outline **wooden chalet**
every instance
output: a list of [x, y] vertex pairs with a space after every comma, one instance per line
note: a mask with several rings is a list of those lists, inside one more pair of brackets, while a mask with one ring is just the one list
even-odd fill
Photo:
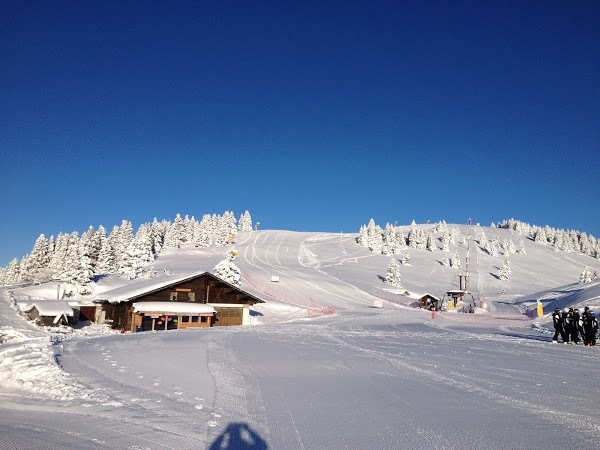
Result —
[[113, 329], [118, 329], [127, 332], [238, 325], [248, 324], [250, 318], [249, 307], [257, 303], [264, 303], [264, 301], [208, 272], [203, 272], [184, 276], [164, 277], [148, 280], [143, 280], [100, 294], [96, 300], [101, 300], [100, 322], [111, 324]]
[[426, 293], [419, 298], [421, 308], [431, 310], [433, 309], [438, 310], [440, 309], [440, 300], [439, 298], [428, 293]]

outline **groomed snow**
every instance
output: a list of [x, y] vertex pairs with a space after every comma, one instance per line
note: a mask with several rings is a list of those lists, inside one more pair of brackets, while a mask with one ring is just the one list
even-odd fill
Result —
[[[147, 448], [275, 448], [335, 449], [342, 448], [504, 449], [515, 448], [596, 448], [600, 437], [600, 407], [594, 394], [600, 384], [600, 349], [596, 348], [550, 344], [551, 327], [548, 315], [533, 320], [523, 314], [540, 299], [547, 313], [556, 305], [600, 305], [600, 283], [577, 284], [582, 266], [600, 267], [599, 261], [578, 254], [558, 252], [527, 239], [527, 255], [511, 255], [512, 279], [506, 283], [494, 276], [503, 261], [475, 248], [472, 257], [471, 290], [486, 300], [486, 314], [432, 313], [384, 300], [384, 308], [371, 307], [385, 287], [382, 280], [391, 257], [376, 255], [357, 245], [353, 235], [260, 231], [238, 236], [235, 243], [244, 288], [267, 301], [250, 307], [253, 326], [115, 334], [98, 327], [96, 334], [64, 329], [46, 331], [27, 322], [10, 307], [7, 291], [0, 291], [0, 393], [0, 445], [9, 448]], [[438, 263], [443, 254], [411, 249], [411, 266], [400, 266], [403, 286], [410, 292], [429, 292], [438, 297], [457, 287], [458, 270]], [[162, 256], [153, 264], [160, 276], [163, 270], [183, 274], [212, 269], [229, 248], [183, 249]], [[98, 281], [97, 293], [124, 286], [122, 292], [139, 290], [139, 285], [109, 276]], [[56, 285], [26, 287], [14, 292], [23, 299], [56, 295]], [[486, 229], [486, 234], [519, 239], [508, 230]], [[322, 307], [335, 308], [335, 314], [319, 315]], [[466, 249], [457, 243], [455, 250], [464, 258]]]

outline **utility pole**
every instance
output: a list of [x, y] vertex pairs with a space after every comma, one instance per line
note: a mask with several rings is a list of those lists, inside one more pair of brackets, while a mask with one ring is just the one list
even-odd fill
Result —
[[467, 224], [467, 251], [465, 269], [465, 291], [468, 291], [469, 284], [470, 258], [471, 235], [472, 227], [472, 222], [471, 218], [469, 218]]

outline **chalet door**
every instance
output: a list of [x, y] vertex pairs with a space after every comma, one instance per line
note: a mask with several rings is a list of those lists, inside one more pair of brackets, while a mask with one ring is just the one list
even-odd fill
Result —
[[80, 313], [79, 320], [82, 321], [88, 321], [95, 322], [96, 314], [96, 306], [82, 306], [80, 309]]
[[137, 332], [138, 331], [142, 331], [142, 324], [143, 316], [140, 314], [133, 314], [133, 327], [134, 327], [133, 331]]
[[144, 315], [142, 318], [142, 326], [141, 324], [142, 331], [149, 331], [153, 330], [153, 321], [154, 319], [150, 316]]

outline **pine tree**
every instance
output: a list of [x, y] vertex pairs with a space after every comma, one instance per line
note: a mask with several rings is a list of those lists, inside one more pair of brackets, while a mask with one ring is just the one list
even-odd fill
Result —
[[525, 255], [527, 254], [526, 251], [523, 240], [521, 240], [519, 244], [519, 247], [517, 251], [519, 253]]
[[178, 213], [175, 218], [173, 222], [169, 227], [166, 232], [163, 245], [163, 249], [173, 249], [180, 248], [183, 242], [184, 223], [179, 213]]
[[436, 245], [435, 238], [430, 234], [427, 235], [427, 240], [426, 249], [431, 252], [433, 252], [437, 251], [437, 247]]
[[592, 280], [593, 275], [590, 269], [586, 266], [585, 266], [581, 273], [579, 281], [579, 283], [583, 284], [591, 282]]
[[450, 237], [449, 233], [445, 232], [442, 236], [442, 251], [447, 252], [451, 251], [450, 250], [449, 247]]
[[485, 232], [482, 230], [479, 240], [479, 245], [483, 248], [485, 249], [487, 245], [488, 242], [487, 239]]
[[454, 252], [451, 257], [450, 260], [450, 266], [456, 268], [461, 268], [461, 263], [460, 258], [458, 254], [458, 252]]
[[235, 286], [240, 287], [241, 283], [241, 274], [240, 270], [233, 261], [235, 259], [235, 255], [231, 252], [230, 252], [227, 257], [215, 266], [213, 270], [216, 276], [229, 283]]
[[101, 248], [99, 253], [97, 266], [95, 271], [100, 274], [114, 273], [117, 269], [115, 258], [114, 250], [112, 247], [111, 242], [107, 237], [102, 240]]
[[386, 283], [394, 287], [401, 287], [401, 278], [400, 269], [395, 258], [392, 258], [388, 267], [385, 279], [385, 283]]
[[66, 261], [69, 236], [68, 234], [59, 233], [56, 239], [54, 251], [51, 257], [50, 264], [50, 268], [53, 276], [60, 277], [66, 269]]
[[375, 224], [374, 219], [370, 219], [370, 220], [367, 226], [367, 233], [368, 247], [372, 252], [377, 253], [381, 253], [383, 245], [382, 232], [382, 228]]
[[6, 269], [5, 280], [6, 284], [13, 284], [19, 282], [20, 278], [20, 268], [19, 261], [16, 257], [12, 260], [11, 260]]
[[500, 270], [499, 275], [500, 280], [505, 281], [509, 281], [509, 279], [511, 271], [509, 260], [508, 258], [505, 258], [502, 266]]
[[411, 261], [411, 259], [410, 255], [408, 251], [405, 251], [403, 255], [402, 256], [402, 264], [405, 265], [410, 265]]
[[50, 241], [46, 239], [44, 234], [41, 234], [37, 239], [27, 261], [25, 272], [26, 276], [35, 281], [41, 281], [45, 279], [49, 279], [51, 276], [51, 272], [49, 268], [51, 256], [50, 245]]
[[248, 210], [246, 210], [240, 217], [239, 221], [238, 222], [238, 228], [240, 232], [251, 232], [252, 230], [252, 219], [250, 214]]
[[147, 224], [142, 224], [139, 228], [134, 238], [133, 243], [136, 248], [136, 254], [139, 259], [140, 265], [151, 263], [155, 260], [155, 254], [153, 249], [154, 241], [152, 234], [152, 229], [151, 225]]

